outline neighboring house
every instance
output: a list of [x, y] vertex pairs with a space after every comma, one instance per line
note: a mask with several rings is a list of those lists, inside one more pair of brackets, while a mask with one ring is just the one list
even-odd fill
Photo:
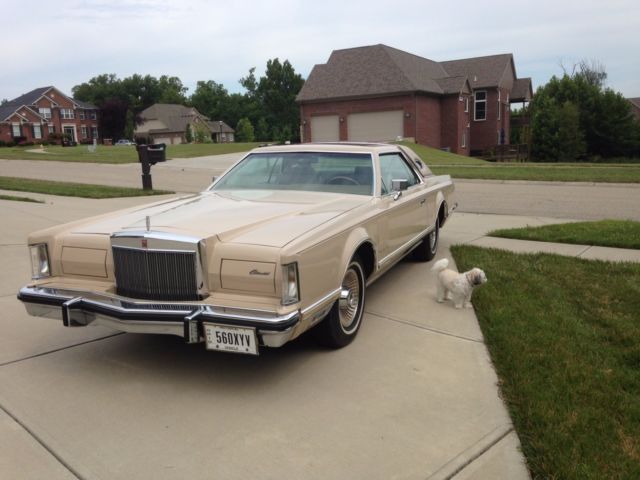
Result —
[[327, 63], [315, 66], [297, 97], [301, 116], [301, 132], [303, 141], [390, 141], [400, 137], [465, 155], [481, 151], [509, 141], [509, 103], [530, 101], [533, 95], [530, 78], [517, 78], [512, 54], [505, 54], [442, 62], [437, 62], [380, 44], [333, 51]]
[[234, 131], [224, 122], [213, 122], [194, 108], [176, 104], [155, 104], [142, 111], [139, 115], [141, 122], [135, 129], [135, 137], [154, 143], [177, 144], [185, 143], [187, 127], [191, 130], [192, 137], [196, 139], [196, 133], [201, 130], [211, 139], [218, 142], [234, 142]]
[[631, 106], [631, 109], [634, 116], [637, 121], [640, 122], [640, 97], [635, 97], [637, 98], [630, 98], [626, 99], [630, 102]]
[[80, 142], [89, 142], [94, 138], [99, 139], [99, 130], [98, 107], [69, 97], [53, 86], [35, 89], [0, 106], [0, 140], [6, 142], [11, 141], [18, 142], [32, 142], [47, 141], [50, 134], [65, 134], [71, 141]]
[[208, 121], [207, 123], [212, 133], [212, 139], [217, 143], [233, 143], [235, 131], [228, 125], [224, 121], [218, 120], [220, 121]]

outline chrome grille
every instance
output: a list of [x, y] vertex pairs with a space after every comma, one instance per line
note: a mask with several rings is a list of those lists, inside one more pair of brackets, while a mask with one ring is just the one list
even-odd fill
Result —
[[189, 300], [199, 300], [197, 280], [197, 260], [195, 252], [187, 251], [170, 251], [137, 249], [112, 246], [117, 290], [118, 294], [126, 297], [143, 299], [184, 301]]

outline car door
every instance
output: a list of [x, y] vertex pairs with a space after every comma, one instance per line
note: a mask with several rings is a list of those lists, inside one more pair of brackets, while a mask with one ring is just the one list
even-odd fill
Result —
[[[381, 194], [380, 205], [383, 211], [380, 231], [381, 237], [379, 242], [382, 252], [379, 256], [381, 266], [388, 261], [392, 261], [404, 252], [420, 234], [424, 232], [428, 226], [428, 203], [426, 199], [426, 186], [407, 160], [398, 152], [379, 154], [379, 163]], [[408, 188], [401, 192], [392, 192], [392, 180], [408, 180]]]

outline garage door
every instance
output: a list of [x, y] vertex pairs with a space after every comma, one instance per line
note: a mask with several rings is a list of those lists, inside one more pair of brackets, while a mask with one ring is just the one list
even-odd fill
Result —
[[311, 141], [316, 142], [332, 142], [339, 141], [339, 119], [338, 115], [327, 115], [325, 116], [317, 116], [311, 118]]
[[159, 144], [163, 143], [167, 145], [170, 145], [171, 143], [171, 137], [157, 137], [153, 138], [153, 144]]
[[395, 111], [377, 112], [352, 114], [348, 116], [348, 137], [349, 141], [390, 141], [395, 139], [404, 135], [403, 120], [403, 110]]

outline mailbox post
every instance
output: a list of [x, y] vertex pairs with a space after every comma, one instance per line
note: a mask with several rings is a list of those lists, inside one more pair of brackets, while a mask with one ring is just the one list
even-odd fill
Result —
[[141, 144], [136, 146], [140, 164], [141, 162], [142, 174], [142, 186], [143, 190], [153, 190], [151, 172], [151, 166], [156, 164], [158, 162], [162, 162], [166, 161], [166, 144], [159, 144], [151, 145]]

